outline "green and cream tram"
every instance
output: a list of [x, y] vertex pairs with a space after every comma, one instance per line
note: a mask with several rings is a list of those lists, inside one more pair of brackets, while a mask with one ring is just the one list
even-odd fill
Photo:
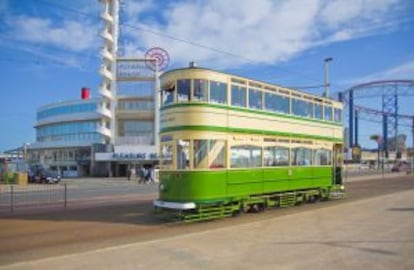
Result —
[[161, 150], [159, 198], [153, 202], [157, 212], [172, 213], [186, 221], [202, 220], [230, 216], [243, 211], [259, 211], [269, 207], [284, 207], [321, 199], [328, 199], [334, 195], [342, 194], [343, 186], [341, 173], [343, 133], [342, 128], [342, 103], [326, 98], [250, 79], [201, 68], [186, 68], [169, 71], [163, 74], [161, 78], [160, 144]]

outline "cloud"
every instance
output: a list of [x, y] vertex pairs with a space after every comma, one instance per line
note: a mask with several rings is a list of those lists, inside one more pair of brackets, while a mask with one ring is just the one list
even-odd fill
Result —
[[380, 80], [403, 80], [408, 79], [413, 80], [414, 76], [414, 59], [406, 62], [402, 63], [397, 66], [371, 74], [361, 77], [352, 79], [346, 82], [351, 85], [355, 85], [368, 82]]
[[[328, 44], [350, 40], [380, 33], [397, 25], [400, 18], [396, 18], [396, 7], [401, 4], [399, 0], [308, 0], [305, 5], [302, 0], [276, 1], [267, 0], [255, 1], [251, 0], [203, 1], [176, 1], [158, 6], [158, 10], [164, 10], [151, 17], [148, 13], [142, 16], [144, 8], [138, 9], [141, 17], [131, 18], [134, 22], [145, 22], [146, 27], [142, 27], [131, 29], [125, 33], [130, 42], [129, 51], [143, 51], [154, 46], [160, 46], [168, 50], [176, 64], [182, 64], [194, 60], [212, 67], [227, 67], [247, 64], [252, 62], [272, 64], [288, 60], [311, 48]], [[147, 1], [145, 7], [151, 6], [154, 10], [155, 1], [150, 5]]]
[[9, 35], [15, 39], [33, 44], [45, 45], [77, 52], [84, 51], [94, 47], [97, 40], [97, 30], [96, 26], [86, 21], [75, 21], [65, 20], [59, 23], [54, 22], [50, 19], [27, 16], [21, 15], [23, 16], [11, 17], [8, 19], [9, 31]]

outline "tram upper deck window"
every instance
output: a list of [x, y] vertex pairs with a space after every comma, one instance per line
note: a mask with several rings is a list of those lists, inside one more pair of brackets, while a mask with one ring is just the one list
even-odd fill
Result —
[[213, 103], [223, 104], [227, 104], [227, 84], [225, 83], [213, 81], [210, 81], [210, 102]]
[[256, 109], [262, 109], [262, 91], [253, 89], [249, 89], [249, 108]]
[[195, 81], [194, 79], [194, 89], [193, 98], [194, 100], [203, 101], [207, 101], [208, 82], [207, 80], [196, 79]]
[[292, 99], [292, 110], [293, 114], [298, 115], [296, 116], [312, 117], [313, 112], [312, 107], [313, 104], [309, 102], [303, 100], [297, 99]]
[[179, 102], [188, 101], [190, 100], [191, 86], [191, 80], [187, 79], [183, 79], [185, 80], [177, 80], [177, 101]]
[[162, 105], [166, 105], [170, 104], [174, 102], [174, 96], [175, 86], [174, 84], [170, 84], [170, 85], [165, 86], [163, 90], [162, 91]]
[[335, 108], [334, 111], [334, 121], [337, 122], [342, 122], [342, 110], [340, 109]]
[[314, 106], [314, 117], [317, 119], [323, 119], [322, 106], [321, 104], [317, 103], [315, 103]]
[[332, 108], [333, 107], [326, 105], [324, 109], [324, 119], [328, 121], [332, 121]]
[[233, 106], [246, 107], [246, 87], [232, 85], [231, 92], [232, 96], [231, 97], [231, 105]]
[[267, 111], [271, 111], [283, 113], [289, 114], [289, 97], [287, 97], [275, 94], [269, 93], [265, 93], [265, 108]]

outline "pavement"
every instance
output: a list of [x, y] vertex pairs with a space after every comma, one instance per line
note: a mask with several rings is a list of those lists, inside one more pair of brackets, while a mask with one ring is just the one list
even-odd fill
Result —
[[0, 267], [2, 269], [171, 269], [310, 269], [414, 269], [414, 189], [386, 195], [340, 204], [248, 223], [196, 232], [154, 240], [120, 245], [72, 254], [16, 263]]

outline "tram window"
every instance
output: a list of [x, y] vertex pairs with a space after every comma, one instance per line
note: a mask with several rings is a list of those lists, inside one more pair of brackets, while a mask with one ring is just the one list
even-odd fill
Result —
[[163, 165], [167, 166], [172, 164], [173, 148], [173, 146], [171, 145], [163, 145], [161, 148], [161, 165]]
[[162, 104], [165, 105], [172, 103], [173, 103], [174, 97], [174, 92], [172, 91], [165, 90], [163, 91], [162, 92]]
[[189, 169], [190, 167], [190, 162], [189, 164], [190, 158], [189, 154], [190, 148], [190, 141], [188, 140], [178, 140], [177, 145], [177, 169]]
[[270, 93], [265, 93], [265, 110], [283, 113], [289, 113], [289, 98], [287, 97], [282, 96]]
[[325, 106], [324, 111], [325, 120], [332, 121], [332, 107], [330, 106]]
[[225, 83], [218, 82], [214, 81], [210, 81], [210, 102], [213, 103], [223, 104], [227, 104], [227, 84]]
[[208, 101], [207, 100], [208, 81], [206, 80], [196, 79], [198, 80], [194, 80], [194, 91], [193, 96], [194, 100], [204, 101]]
[[231, 100], [231, 105], [233, 106], [246, 107], [246, 89], [245, 87], [237, 86], [233, 85], [231, 89], [231, 95], [232, 93]]
[[194, 168], [208, 168], [207, 164], [208, 146], [208, 140], [194, 140], [193, 143], [193, 159]]
[[312, 151], [313, 150], [301, 147], [300, 147], [298, 148], [293, 148], [292, 151], [292, 165], [299, 166], [308, 166], [312, 165]]
[[293, 99], [292, 102], [292, 110], [293, 114], [300, 116], [308, 117], [312, 117], [313, 112], [312, 111], [312, 103], [302, 100], [297, 99]]
[[193, 159], [194, 168], [198, 169], [205, 168], [215, 169], [220, 168], [225, 168], [225, 140], [193, 140]]
[[249, 89], [249, 107], [255, 109], [262, 109], [262, 91], [259, 90]]
[[342, 120], [342, 110], [340, 109], [335, 108], [334, 111], [334, 121], [337, 122], [341, 122]]
[[224, 140], [210, 140], [210, 151], [211, 153], [209, 163], [209, 169], [225, 168], [226, 166], [226, 161], [225, 157], [226, 149], [226, 144]]
[[182, 101], [189, 101], [190, 99], [191, 80], [185, 79], [187, 80], [177, 80], [177, 97], [179, 102]]
[[283, 147], [271, 146], [273, 147], [266, 147], [263, 154], [264, 156], [264, 166], [268, 167], [277, 166], [288, 166], [289, 164], [289, 148]]
[[262, 159], [262, 153], [261, 148], [256, 146], [243, 145], [241, 146], [232, 146], [231, 149], [231, 168], [257, 167], [261, 167]]
[[324, 149], [316, 149], [318, 150], [314, 150], [313, 157], [314, 157], [314, 161], [313, 164], [316, 165], [331, 165], [331, 151]]
[[314, 117], [317, 119], [323, 119], [322, 109], [322, 105], [318, 103], [315, 103], [314, 106]]

